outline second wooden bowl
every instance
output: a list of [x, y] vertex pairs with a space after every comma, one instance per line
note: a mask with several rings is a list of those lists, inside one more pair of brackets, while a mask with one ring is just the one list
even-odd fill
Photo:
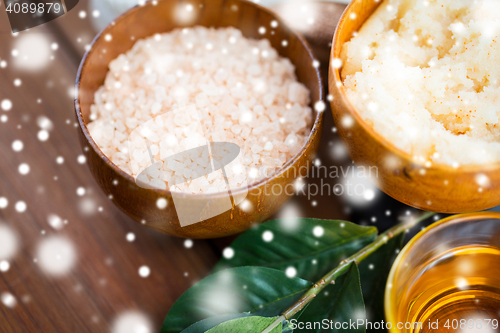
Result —
[[[87, 155], [87, 159], [91, 172], [104, 192], [110, 197], [117, 206], [134, 219], [145, 224], [149, 227], [164, 233], [187, 238], [210, 238], [226, 236], [241, 232], [264, 220], [276, 212], [283, 203], [294, 193], [286, 192], [298, 177], [305, 177], [312, 158], [318, 148], [324, 115], [320, 112], [314, 114], [314, 122], [309, 138], [301, 151], [283, 166], [278, 172], [259, 182], [249, 186], [246, 205], [252, 209], [242, 209], [238, 206], [217, 216], [189, 226], [181, 227], [174, 205], [171, 193], [167, 191], [145, 189], [137, 186], [134, 179], [116, 166], [103, 154], [90, 135], [87, 126], [95, 92], [103, 83], [108, 70], [109, 63], [119, 55], [128, 51], [138, 39], [188, 26], [223, 27], [231, 26], [240, 29], [245, 37], [258, 39], [267, 38], [282, 57], [288, 57], [295, 66], [298, 80], [307, 86], [311, 93], [312, 105], [325, 98], [319, 70], [312, 65], [315, 59], [305, 39], [287, 27], [285, 23], [270, 11], [251, 2], [239, 0], [158, 0], [147, 2], [130, 10], [116, 20], [97, 36], [81, 63], [77, 77], [75, 106], [77, 118], [80, 126], [81, 142]], [[217, 201], [222, 194], [188, 195], [194, 200]], [[161, 198], [167, 199], [167, 209], [159, 209], [156, 202]], [[188, 4], [190, 9], [188, 15], [180, 15]], [[242, 189], [232, 190], [232, 195], [237, 196]], [[112, 41], [105, 41], [106, 34], [113, 36]], [[271, 190], [280, 187], [282, 192]], [[265, 35], [262, 31], [261, 27], [265, 28]]]
[[353, 161], [358, 165], [378, 167], [378, 173], [377, 186], [390, 196], [408, 205], [425, 210], [446, 213], [455, 213], [470, 212], [487, 209], [500, 205], [500, 164], [467, 166], [455, 168], [447, 165], [434, 164], [429, 167], [415, 163], [410, 155], [400, 150], [373, 130], [359, 115], [348, 99], [341, 79], [340, 70], [332, 66], [333, 60], [340, 58], [341, 51], [343, 44], [351, 39], [353, 35], [363, 24], [382, 2], [370, 0], [354, 0], [346, 10], [339, 23], [334, 38], [330, 58], [329, 81], [329, 90], [333, 98], [331, 103], [334, 118], [338, 131], [346, 146]]

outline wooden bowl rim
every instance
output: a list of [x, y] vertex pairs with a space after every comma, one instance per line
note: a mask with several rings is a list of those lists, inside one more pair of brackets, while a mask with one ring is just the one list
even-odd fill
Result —
[[[399, 158], [412, 164], [417, 165], [422, 165], [423, 163], [413, 160], [412, 155], [405, 152], [383, 137], [364, 121], [350, 101], [345, 91], [345, 87], [340, 75], [340, 71], [343, 67], [337, 69], [332, 66], [333, 60], [340, 57], [342, 46], [339, 41], [340, 37], [340, 33], [344, 27], [348, 17], [348, 13], [354, 4], [364, 0], [352, 0], [352, 2], [347, 6], [338, 23], [333, 37], [330, 58], [330, 64], [329, 69], [330, 75], [334, 80], [334, 84], [329, 86], [329, 90], [337, 89], [342, 97], [343, 101], [347, 107], [350, 115], [354, 117], [358, 124], [375, 140], [380, 143], [388, 150]], [[441, 170], [447, 173], [465, 174], [466, 173], [476, 174], [484, 172], [492, 172], [500, 170], [500, 162], [496, 162], [485, 165], [477, 164], [461, 165], [456, 168], [448, 164], [432, 162], [431, 167], [425, 167], [429, 170]], [[336, 110], [332, 107], [332, 111]]]
[[[150, 1], [142, 5], [137, 5], [131, 8], [122, 14], [109, 24], [100, 32], [95, 37], [91, 43], [89, 48], [84, 55], [78, 69], [75, 85], [75, 109], [79, 125], [87, 141], [101, 159], [110, 167], [121, 176], [136, 184], [135, 179], [116, 165], [102, 152], [93, 139], [89, 132], [86, 124], [83, 118], [80, 105], [80, 86], [82, 78], [82, 72], [89, 58], [94, 52], [94, 46], [106, 33], [110, 27], [120, 23], [126, 16], [133, 15], [143, 7], [153, 5]], [[322, 125], [324, 112], [318, 112], [314, 110], [314, 98], [310, 95], [312, 107], [312, 111], [316, 116], [307, 140], [302, 147], [300, 151], [296, 154], [278, 170], [269, 176], [259, 181], [245, 187], [239, 187], [231, 191], [232, 195], [237, 195], [247, 191], [249, 192], [264, 185], [281, 176], [297, 162], [305, 153], [307, 149], [313, 142], [313, 137], [317, 131], [321, 129]], [[258, 10], [263, 11], [272, 16], [275, 20], [279, 22], [279, 27], [285, 27], [296, 37], [311, 59], [311, 64], [316, 59], [309, 44], [302, 35], [287, 25], [279, 16], [269, 9], [247, 0], [232, 0], [256, 7]], [[217, 192], [215, 193], [203, 194], [181, 193], [184, 197], [215, 199], [225, 196], [225, 192]], [[319, 69], [311, 65], [311, 70], [315, 71], [318, 82], [319, 95], [317, 101], [324, 101], [324, 86]], [[152, 189], [148, 189], [162, 195], [167, 196], [171, 196], [172, 192], [170, 190]], [[168, 0], [158, 0], [161, 1], [170, 1]]]

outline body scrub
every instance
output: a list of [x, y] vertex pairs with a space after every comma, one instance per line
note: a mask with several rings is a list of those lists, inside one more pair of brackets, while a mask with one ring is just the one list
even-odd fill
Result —
[[[267, 40], [246, 39], [239, 30], [232, 28], [211, 29], [197, 27], [176, 30], [138, 41], [132, 49], [111, 62], [104, 85], [96, 92], [88, 128], [94, 140], [106, 156], [124, 171], [155, 188], [188, 193], [206, 193], [226, 190], [226, 180], [234, 188], [255, 182], [275, 172], [300, 151], [308, 137], [312, 122], [312, 113], [308, 88], [297, 81], [293, 64], [288, 59], [280, 57]], [[230, 142], [238, 145], [241, 150], [236, 164], [225, 169], [225, 176], [220, 172], [202, 172], [207, 166], [207, 156], [190, 156], [189, 166], [195, 164], [196, 174], [206, 174], [202, 177], [193, 177], [193, 170], [186, 170], [182, 161], [171, 160], [164, 163], [165, 158], [207, 144], [207, 142]], [[131, 133], [149, 142], [147, 150], [134, 140], [130, 141]], [[140, 128], [149, 123], [147, 131]], [[147, 168], [147, 173], [140, 173]]]
[[343, 64], [342, 75], [348, 98], [364, 121], [389, 142], [402, 151], [413, 156], [415, 161], [426, 163], [432, 162], [454, 166], [500, 162], [500, 130], [498, 125], [500, 112], [500, 18], [500, 2], [491, 0], [442, 0], [438, 1], [414, 0], [385, 0], [351, 40], [343, 45], [341, 57]]

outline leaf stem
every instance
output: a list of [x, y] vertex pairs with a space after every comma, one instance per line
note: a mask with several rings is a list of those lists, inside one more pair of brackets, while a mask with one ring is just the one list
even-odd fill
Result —
[[434, 212], [425, 212], [417, 217], [412, 217], [407, 220], [396, 225], [378, 236], [374, 242], [368, 245], [350, 257], [340, 262], [339, 266], [328, 273], [320, 280], [316, 283], [294, 304], [290, 307], [272, 324], [265, 330], [261, 333], [269, 333], [284, 320], [289, 320], [300, 311], [329, 284], [334, 284], [336, 279], [343, 275], [349, 269], [350, 265], [354, 263], [358, 264], [385, 244], [391, 239], [412, 228], [435, 214]]
[[265, 329], [262, 333], [269, 333], [276, 328], [279, 324], [280, 326], [285, 319], [286, 321], [286, 318], [282, 315], [276, 319], [272, 324]]

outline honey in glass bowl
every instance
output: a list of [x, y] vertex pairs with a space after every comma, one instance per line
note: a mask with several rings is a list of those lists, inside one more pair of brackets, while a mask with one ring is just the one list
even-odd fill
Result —
[[500, 213], [476, 213], [454, 216], [440, 221], [423, 231], [408, 244], [398, 257], [392, 269], [386, 289], [385, 309], [390, 332], [420, 333], [435, 332], [498, 332], [500, 316]]

